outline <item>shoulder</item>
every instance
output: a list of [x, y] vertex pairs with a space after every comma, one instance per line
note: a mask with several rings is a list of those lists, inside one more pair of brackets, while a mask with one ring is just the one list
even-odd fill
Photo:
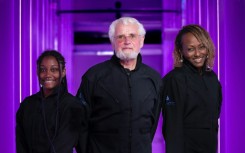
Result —
[[[160, 73], [159, 73], [154, 69], [147, 65], [142, 63], [142, 65], [140, 69], [141, 69], [139, 75], [143, 75], [142, 76], [147, 78], [151, 80], [151, 81], [154, 85], [156, 88], [160, 89], [162, 85], [161, 77]], [[141, 74], [142, 73], [144, 74]]]
[[92, 74], [96, 72], [98, 73], [102, 72], [109, 67], [110, 63], [110, 60], [106, 60], [106, 61], [99, 63], [89, 68], [85, 74], [91, 74], [92, 72]]
[[62, 111], [64, 115], [64, 116], [69, 117], [74, 121], [79, 122], [84, 115], [85, 117], [85, 109], [83, 105], [78, 99], [78, 98], [67, 92], [63, 97], [61, 107]]
[[24, 114], [26, 111], [29, 115], [29, 113], [35, 111], [38, 105], [41, 100], [39, 96], [37, 95], [39, 94], [34, 94], [30, 96], [28, 96], [21, 102], [17, 112], [17, 115]]
[[218, 80], [217, 74], [212, 70], [210, 71], [208, 71], [206, 72], [206, 76], [211, 77]]
[[78, 99], [78, 98], [72, 95], [71, 93], [67, 92], [67, 94], [66, 92], [62, 98], [63, 103], [65, 106], [72, 107], [81, 107], [82, 105]]
[[35, 103], [41, 100], [39, 94], [40, 93], [37, 93], [30, 96], [27, 96], [21, 103], [20, 105], [23, 106], [27, 106]]
[[147, 75], [151, 76], [152, 77], [157, 79], [161, 79], [161, 76], [159, 72], [158, 72], [154, 69], [147, 65], [142, 63], [142, 67]]
[[184, 68], [178, 67], [175, 68], [166, 74], [162, 79], [163, 81], [174, 80], [182, 80], [186, 78], [186, 74], [184, 70], [182, 69]]
[[213, 85], [215, 83], [221, 86], [220, 82], [216, 73], [212, 70], [213, 71], [206, 72], [205, 78], [208, 79]]
[[177, 89], [182, 89], [184, 91], [187, 87], [189, 82], [188, 81], [190, 77], [188, 75], [185, 70], [182, 69], [184, 68], [174, 68], [174, 69], [167, 73], [162, 79], [162, 85], [164, 89], [170, 89], [175, 88], [175, 89], [179, 88]]
[[87, 70], [83, 76], [83, 78], [87, 78], [87, 79], [91, 78], [92, 79], [97, 76], [102, 75], [106, 72], [108, 72], [109, 71], [111, 66], [109, 65], [111, 64], [110, 60], [106, 60], [106, 61], [99, 63], [91, 67]]

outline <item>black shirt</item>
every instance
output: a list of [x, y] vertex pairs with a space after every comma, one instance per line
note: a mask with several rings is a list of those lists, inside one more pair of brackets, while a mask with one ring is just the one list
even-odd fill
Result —
[[84, 74], [82, 82], [78, 92], [76, 96], [84, 95], [88, 107], [89, 117], [89, 145], [90, 153], [151, 153], [151, 145], [158, 121], [160, 109], [160, 100], [159, 96], [160, 92], [161, 80], [160, 74], [141, 62], [141, 55], [138, 56], [136, 67], [134, 70], [130, 71], [121, 66], [119, 59], [114, 55], [111, 59], [96, 65], [91, 68]]
[[[57, 89], [55, 93], [43, 99], [40, 92], [39, 92], [26, 98], [21, 104], [17, 112], [16, 117], [16, 141], [17, 153], [51, 153], [52, 147], [50, 140], [55, 148], [56, 153], [73, 153], [73, 147], [85, 147], [78, 145], [78, 140], [83, 134], [84, 128], [86, 128], [86, 123], [84, 117], [84, 110], [81, 104], [75, 97], [70, 94], [65, 90], [61, 88], [59, 99], [57, 98], [59, 89]], [[44, 115], [46, 120], [46, 127], [45, 129]], [[79, 148], [79, 150], [83, 150], [85, 148]], [[48, 136], [47, 133], [46, 128], [48, 132]]]
[[222, 98], [221, 93], [221, 86], [216, 75], [213, 71], [206, 71], [203, 67], [202, 73], [198, 72], [198, 70], [187, 61], [185, 61], [182, 67], [176, 68], [167, 74], [163, 79], [163, 117], [164, 122], [163, 125], [163, 132], [166, 143], [166, 153], [216, 153], [217, 147], [218, 117], [219, 119]]

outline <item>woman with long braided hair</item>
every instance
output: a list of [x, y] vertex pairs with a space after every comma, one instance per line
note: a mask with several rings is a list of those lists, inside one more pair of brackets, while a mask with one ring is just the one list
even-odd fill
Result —
[[40, 87], [40, 91], [30, 96], [26, 97], [20, 106], [16, 115], [16, 141], [17, 153], [72, 153], [75, 146], [78, 152], [84, 152], [85, 148], [85, 143], [78, 140], [86, 140], [82, 137], [86, 137], [86, 124], [84, 116], [85, 113], [82, 104], [72, 95], [68, 93], [66, 79], [66, 74], [65, 59], [58, 51], [52, 50], [47, 50], [40, 55], [37, 61], [37, 71]]

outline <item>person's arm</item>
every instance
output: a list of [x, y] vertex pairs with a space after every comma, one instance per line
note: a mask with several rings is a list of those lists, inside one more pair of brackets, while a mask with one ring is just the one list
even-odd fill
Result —
[[79, 135], [78, 142], [75, 148], [76, 148], [76, 152], [79, 153], [85, 153], [89, 152], [87, 151], [88, 147], [87, 149], [88, 139], [88, 120], [87, 120], [88, 118], [86, 114], [85, 109], [83, 109], [81, 119], [82, 117], [81, 123], [81, 127]]
[[79, 137], [78, 143], [76, 147], [76, 149], [77, 153], [84, 153], [88, 152], [88, 131], [90, 111], [90, 103], [91, 99], [90, 97], [91, 93], [90, 89], [91, 89], [88, 79], [84, 76], [81, 83], [76, 95], [76, 96], [82, 104], [84, 108], [84, 112], [83, 128], [81, 130]]
[[28, 150], [26, 139], [24, 132], [23, 123], [23, 109], [21, 105], [16, 114], [16, 127], [15, 131], [16, 135], [16, 152], [19, 153], [29, 153]]
[[183, 78], [179, 79], [175, 78], [176, 77], [172, 77], [170, 78], [164, 78], [163, 81], [163, 94], [162, 98], [163, 102], [163, 132], [164, 137], [166, 146], [166, 153], [184, 153], [184, 148], [183, 119], [183, 114], [185, 95], [185, 90], [186, 92], [185, 86], [185, 82]]
[[218, 114], [220, 117], [222, 103], [222, 98], [223, 100], [222, 95], [222, 87], [220, 83], [219, 84], [219, 96], [218, 94], [219, 98], [219, 107]]
[[[161, 96], [160, 95], [162, 90], [161, 85], [159, 85], [159, 89], [157, 89], [157, 96], [156, 101], [154, 107], [153, 113], [154, 113], [155, 122], [152, 128], [151, 133], [152, 141], [153, 141], [155, 133], [157, 128], [160, 115], [162, 106]], [[161, 84], [161, 82], [158, 83]]]

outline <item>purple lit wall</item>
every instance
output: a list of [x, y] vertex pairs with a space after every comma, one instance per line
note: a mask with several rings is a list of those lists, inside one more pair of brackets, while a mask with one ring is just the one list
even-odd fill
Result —
[[[183, 10], [183, 14], [184, 18], [183, 17], [182, 23], [183, 25], [190, 24], [198, 24], [205, 28], [209, 33], [214, 43], [216, 50], [215, 49], [216, 55], [214, 69], [214, 70], [218, 76], [219, 80], [220, 78], [220, 53], [219, 34], [220, 30], [219, 29], [220, 20], [219, 19], [219, 10], [218, 8], [219, 4], [219, 0], [188, 0], [190, 1], [185, 1], [185, 6]], [[220, 130], [219, 132], [219, 136], [218, 153], [221, 153], [220, 146], [220, 139], [224, 138], [220, 134]]]
[[220, 138], [219, 153], [244, 153], [245, 149], [244, 142], [242, 141], [245, 135], [245, 125], [243, 121], [245, 114], [244, 110], [245, 106], [242, 89], [245, 85], [245, 66], [244, 59], [245, 53], [242, 48], [244, 41], [245, 29], [244, 31], [245, 23], [245, 0], [236, 0], [232, 1], [228, 0], [219, 0], [215, 1], [209, 0], [203, 1], [187, 0], [186, 15], [186, 23], [199, 23], [208, 30], [215, 44], [217, 53], [214, 71], [215, 70], [219, 77], [223, 88], [223, 103], [220, 121]]
[[15, 123], [14, 119], [16, 107], [19, 102], [19, 98], [18, 63], [18, 56], [14, 56], [18, 53], [18, 48], [19, 44], [18, 39], [19, 35], [18, 34], [18, 22], [19, 18], [18, 13], [18, 3], [13, 0], [6, 1], [2, 0], [0, 2], [0, 16], [1, 20], [0, 29], [1, 39], [0, 43], [1, 49], [0, 61], [1, 71], [1, 86], [2, 86], [0, 94], [1, 99], [0, 106], [0, 152], [9, 153], [15, 153], [14, 140], [15, 140], [14, 135], [14, 129]]
[[[59, 15], [58, 18], [58, 29], [57, 33], [58, 39], [57, 37], [58, 43], [58, 49], [66, 59], [66, 65], [67, 69], [66, 70], [67, 74], [68, 90], [70, 91], [74, 91], [74, 88], [73, 88], [71, 83], [74, 82], [73, 76], [74, 74], [72, 70], [72, 60], [73, 42], [73, 32], [72, 19], [72, 15], [70, 14], [67, 14], [63, 15]], [[66, 0], [60, 0], [58, 4], [58, 5], [57, 9], [63, 10], [67, 10], [72, 9], [72, 1]]]
[[1, 16], [0, 32], [2, 37], [0, 42], [1, 46], [1, 50], [0, 63], [2, 71], [1, 76], [2, 83], [1, 84], [3, 88], [0, 93], [2, 99], [0, 103], [0, 137], [0, 153], [15, 153], [15, 115], [21, 101], [26, 97], [38, 91], [38, 85], [36, 73], [36, 60], [40, 53], [45, 49], [55, 49], [54, 43], [55, 33], [54, 27], [55, 28], [53, 17], [56, 16], [51, 3], [47, 0], [38, 1], [34, 0], [0, 0], [0, 18]]
[[180, 12], [181, 13], [176, 14], [177, 13], [167, 13], [163, 14], [163, 18], [162, 20], [163, 24], [162, 31], [163, 31], [162, 36], [163, 39], [162, 44], [163, 64], [163, 68], [162, 75], [164, 75], [168, 72], [173, 69], [173, 58], [172, 54], [174, 47], [174, 43], [175, 37], [178, 31], [181, 27], [182, 25], [181, 21], [182, 15], [181, 16], [182, 4], [180, 0], [168, 1], [170, 0], [164, 0], [163, 3], [163, 9], [170, 9], [179, 10]]
[[221, 66], [220, 64], [221, 72], [221, 80], [223, 87], [223, 91], [224, 95], [223, 100], [223, 106], [221, 118], [221, 153], [244, 153], [245, 151], [244, 139], [245, 135], [245, 121], [244, 123], [245, 113], [244, 109], [245, 107], [244, 95], [245, 79], [245, 65], [244, 60], [245, 54], [243, 46], [244, 46], [245, 26], [245, 0], [224, 0], [220, 2], [219, 8], [220, 10], [220, 48]]
[[[15, 138], [14, 134], [15, 126], [15, 114], [20, 102], [26, 97], [38, 91], [39, 88], [36, 73], [36, 59], [44, 49], [58, 49], [65, 57], [67, 61], [67, 73], [69, 89], [74, 95], [80, 83], [80, 79], [83, 73], [91, 66], [99, 62], [110, 58], [110, 55], [103, 56], [91, 55], [84, 56], [74, 52], [72, 16], [68, 14], [57, 16], [56, 13], [57, 8], [62, 9], [72, 9], [73, 5], [71, 1], [67, 0], [60, 0], [58, 4], [56, 0], [0, 0], [0, 19], [1, 17], [0, 31], [2, 38], [0, 42], [1, 46], [1, 53], [0, 58], [2, 89], [0, 93], [2, 98], [0, 105], [0, 153], [15, 153]], [[245, 53], [243, 50], [245, 31], [245, 0], [162, 0], [162, 8], [182, 9], [182, 14], [164, 14], [162, 18], [162, 27], [163, 31], [162, 35], [163, 41], [160, 48], [162, 48], [162, 54], [157, 54], [151, 55], [147, 54], [143, 55], [144, 61], [158, 71], [163, 75], [172, 69], [172, 57], [173, 43], [178, 30], [183, 25], [193, 23], [200, 24], [208, 30], [215, 44], [217, 52], [214, 71], [218, 74], [221, 81], [223, 89], [223, 101], [222, 112], [220, 122], [220, 140], [219, 153], [245, 153], [244, 141], [245, 133], [245, 123], [242, 122], [245, 117], [245, 103], [243, 99], [243, 87], [245, 87], [245, 65], [244, 61]], [[161, 122], [159, 122], [159, 127], [153, 143], [153, 153], [164, 153], [164, 142], [161, 135]], [[148, 50], [150, 46], [145, 46]], [[160, 49], [158, 47], [152, 49]]]
[[21, 19], [16, 21], [20, 30], [18, 40], [21, 44], [18, 46], [19, 54], [14, 56], [19, 57], [20, 61], [19, 67], [20, 73], [18, 74], [20, 77], [20, 87], [21, 85], [20, 91], [21, 92], [20, 99], [21, 102], [25, 97], [37, 92], [39, 88], [36, 72], [36, 60], [43, 50], [50, 49], [57, 49], [57, 46], [55, 46], [56, 35], [57, 31], [56, 14], [56, 9], [53, 3], [48, 0], [43, 0], [39, 1], [33, 0], [19, 0], [19, 4], [18, 9], [19, 10], [18, 15]]
[[214, 1], [210, 0], [202, 1], [190, 0], [186, 2], [186, 21], [185, 19], [186, 24], [191, 23], [199, 23], [208, 30], [215, 44], [217, 53], [214, 71], [215, 70], [219, 77], [223, 88], [223, 103], [220, 121], [220, 138], [219, 153], [244, 153], [245, 151], [244, 141], [243, 141], [245, 134], [245, 125], [243, 122], [245, 115], [244, 107], [245, 108], [244, 98], [242, 89], [245, 85], [245, 67], [244, 59], [245, 53], [242, 47], [244, 43], [245, 27], [245, 0], [236, 0], [232, 1], [228, 0], [218, 0]]

